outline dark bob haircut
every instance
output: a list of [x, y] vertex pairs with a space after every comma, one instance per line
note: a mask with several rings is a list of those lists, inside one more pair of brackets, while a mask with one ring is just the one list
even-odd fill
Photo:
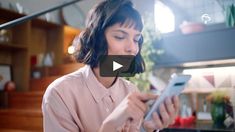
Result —
[[[134, 26], [135, 30], [142, 31], [143, 27], [143, 23], [142, 22], [141, 17], [137, 10], [133, 8], [133, 3], [129, 0], [105, 0], [100, 3], [93, 8], [89, 13], [89, 15], [86, 21], [86, 25], [85, 30], [79, 37], [80, 45], [80, 49], [76, 52], [75, 56], [77, 61], [81, 63], [84, 63], [90, 65], [92, 69], [93, 68], [97, 67], [99, 63], [99, 59], [104, 55], [108, 55], [108, 47], [105, 35], [105, 30], [109, 27], [113, 25], [119, 23], [122, 27], [124, 24], [128, 24], [130, 26]], [[143, 60], [140, 54], [143, 41], [143, 40], [142, 36], [138, 43], [139, 45], [139, 51], [135, 57], [134, 60], [135, 64], [131, 66], [130, 72], [133, 74], [138, 73], [142, 73], [145, 69], [145, 65]]]

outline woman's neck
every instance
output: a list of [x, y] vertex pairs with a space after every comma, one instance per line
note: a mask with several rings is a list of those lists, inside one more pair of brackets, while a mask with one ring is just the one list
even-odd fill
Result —
[[104, 77], [100, 76], [100, 69], [98, 66], [97, 68], [93, 68], [92, 70], [94, 73], [94, 74], [99, 82], [106, 88], [110, 88], [114, 82], [115, 81], [115, 77]]

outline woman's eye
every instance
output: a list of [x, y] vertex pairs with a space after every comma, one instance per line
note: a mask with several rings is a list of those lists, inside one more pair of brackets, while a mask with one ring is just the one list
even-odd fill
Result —
[[125, 39], [125, 37], [121, 36], [114, 36], [116, 39], [121, 40]]

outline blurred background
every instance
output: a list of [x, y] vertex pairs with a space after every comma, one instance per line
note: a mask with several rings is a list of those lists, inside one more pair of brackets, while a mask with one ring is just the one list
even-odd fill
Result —
[[[181, 104], [180, 112], [175, 124], [162, 131], [219, 131], [234, 132], [235, 90], [235, 24], [235, 0], [132, 0], [135, 6], [142, 16], [145, 27], [143, 31], [144, 43], [142, 54], [146, 63], [147, 69], [145, 73], [128, 79], [138, 86], [139, 89], [144, 92], [155, 92], [159, 94], [166, 86], [170, 78], [173, 73], [180, 73], [193, 75], [191, 79], [180, 96]], [[61, 76], [79, 69], [84, 64], [76, 63], [72, 55], [76, 51], [79, 46], [78, 37], [79, 33], [85, 28], [85, 19], [88, 12], [94, 5], [103, 0], [81, 0], [69, 6], [50, 12], [45, 13], [37, 17], [10, 27], [2, 28], [3, 24], [19, 18], [31, 15], [71, 1], [67, 0], [0, 0], [0, 43], [0, 130], [5, 132], [34, 131], [42, 131], [42, 123], [41, 102], [42, 96], [46, 88], [52, 81]]]

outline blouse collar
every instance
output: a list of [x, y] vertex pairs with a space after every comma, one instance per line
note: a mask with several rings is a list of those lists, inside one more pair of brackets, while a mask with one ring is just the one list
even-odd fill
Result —
[[119, 78], [117, 78], [115, 83], [109, 88], [104, 87], [103, 84], [102, 84], [98, 81], [91, 68], [89, 65], [87, 65], [84, 67], [85, 69], [83, 73], [85, 80], [84, 80], [95, 101], [98, 103], [99, 102], [106, 96], [111, 96], [111, 97], [115, 102], [116, 97], [113, 97], [115, 96], [111, 94], [114, 93], [111, 91], [116, 91], [115, 89], [119, 88]]

